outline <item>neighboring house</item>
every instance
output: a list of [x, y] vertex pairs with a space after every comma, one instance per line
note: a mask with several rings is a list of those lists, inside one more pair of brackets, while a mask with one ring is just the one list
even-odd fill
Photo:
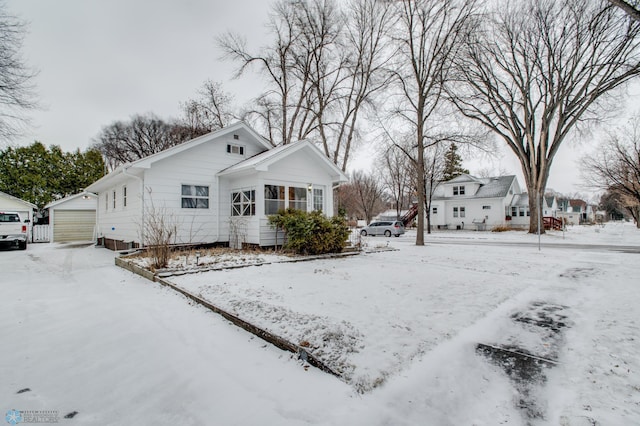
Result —
[[567, 225], [578, 225], [587, 222], [588, 218], [588, 206], [585, 201], [578, 199], [562, 199], [558, 201], [558, 217], [562, 218]]
[[179, 244], [226, 243], [238, 247], [244, 243], [270, 247], [276, 244], [276, 232], [268, 225], [268, 216], [288, 207], [309, 211], [320, 210], [330, 217], [333, 213], [333, 188], [348, 179], [344, 173], [310, 142], [305, 140], [274, 148], [245, 123], [239, 122], [142, 159], [121, 166], [85, 189], [98, 195], [97, 210], [97, 236], [110, 248], [123, 248], [149, 244], [150, 234], [149, 223], [161, 220], [176, 227], [176, 235], [172, 242]]
[[36, 205], [0, 191], [0, 211], [7, 211], [18, 212], [23, 220], [29, 220], [29, 241], [31, 241], [32, 229], [34, 218], [34, 211], [38, 210]]
[[48, 204], [44, 207], [49, 210], [49, 241], [54, 242], [89, 241], [96, 239], [96, 221], [97, 195], [86, 191], [61, 199]]
[[517, 179], [514, 175], [486, 178], [480, 178], [465, 174], [443, 183], [436, 188], [431, 205], [431, 222], [433, 227], [453, 229], [490, 229], [495, 226], [516, 225], [511, 223], [514, 217], [519, 224], [520, 220], [528, 226], [528, 203], [520, 202], [516, 198], [521, 192]]

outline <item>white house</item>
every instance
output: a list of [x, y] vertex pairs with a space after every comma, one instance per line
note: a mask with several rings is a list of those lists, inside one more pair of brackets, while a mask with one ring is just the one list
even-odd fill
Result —
[[[436, 188], [431, 205], [431, 223], [433, 227], [453, 229], [490, 229], [496, 226], [521, 226], [520, 222], [528, 224], [528, 200], [526, 203], [520, 198], [521, 190], [515, 175], [486, 178], [480, 178], [464, 174], [443, 183]], [[511, 223], [513, 217], [516, 223]]]
[[588, 219], [588, 205], [585, 201], [578, 199], [561, 199], [558, 205], [558, 217], [562, 218], [567, 225], [577, 225], [586, 222]]
[[85, 189], [98, 195], [97, 210], [97, 235], [110, 249], [149, 244], [148, 227], [144, 225], [159, 217], [177, 227], [175, 244], [228, 243], [235, 246], [244, 243], [266, 246], [274, 246], [276, 234], [269, 226], [267, 216], [288, 207], [309, 211], [320, 210], [329, 216], [333, 214], [333, 187], [348, 180], [346, 175], [309, 141], [301, 141], [274, 148], [245, 123], [239, 122], [137, 161], [122, 165]]
[[52, 202], [44, 207], [49, 210], [49, 241], [54, 242], [87, 241], [95, 240], [96, 224], [97, 195], [89, 192], [84, 192], [77, 194]]

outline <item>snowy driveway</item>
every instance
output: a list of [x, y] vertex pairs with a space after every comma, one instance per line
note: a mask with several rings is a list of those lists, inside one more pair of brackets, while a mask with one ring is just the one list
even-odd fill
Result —
[[[257, 275], [291, 282], [262, 291], [252, 283], [244, 293], [261, 294], [296, 311], [312, 305], [312, 297], [298, 306], [291, 294], [300, 293], [298, 282], [312, 284], [309, 277], [323, 278], [328, 295], [342, 287], [363, 298], [356, 287], [384, 280], [386, 292], [368, 294], [367, 308], [351, 309], [349, 320], [364, 336], [368, 333], [367, 318], [357, 320], [357, 311], [371, 312], [371, 324], [381, 324], [388, 313], [387, 323], [403, 323], [420, 307], [406, 282], [427, 282], [430, 276], [440, 277], [429, 289], [429, 311], [438, 306], [450, 319], [438, 318], [437, 331], [450, 334], [428, 346], [415, 357], [402, 356], [383, 385], [362, 396], [350, 386], [312, 368], [305, 370], [297, 361], [199, 307], [190, 305], [182, 296], [113, 266], [113, 253], [92, 247], [72, 248], [52, 244], [30, 245], [27, 251], [0, 251], [2, 309], [0, 313], [0, 410], [57, 410], [62, 424], [296, 425], [300, 424], [349, 425], [441, 425], [548, 424], [552, 425], [635, 424], [640, 416], [640, 322], [639, 254], [594, 250], [522, 247], [474, 246], [472, 234], [467, 245], [438, 244], [417, 249], [409, 237], [389, 240], [399, 251], [356, 257], [353, 262], [305, 263], [257, 268]], [[528, 403], [542, 414], [531, 421], [518, 406], [523, 392], [500, 368], [475, 350], [478, 343], [527, 347], [554, 355], [559, 365], [549, 370], [544, 381], [526, 388]], [[544, 339], [526, 322], [513, 320], [542, 301], [565, 315], [567, 326], [555, 340]], [[505, 276], [514, 292], [495, 299], [480, 316], [479, 311], [486, 302], [468, 295], [490, 293], [505, 285]], [[612, 239], [626, 245], [640, 245], [637, 233], [615, 235], [616, 227], [603, 230], [596, 240]], [[240, 270], [222, 274], [239, 287], [254, 282]], [[468, 289], [454, 283], [468, 276], [482, 277], [482, 289]], [[391, 278], [374, 265], [398, 264]], [[424, 324], [415, 329], [415, 340], [424, 339]], [[411, 347], [411, 335], [405, 330], [398, 334]], [[79, 412], [73, 419], [63, 419], [65, 413]], [[530, 236], [494, 236], [490, 238], [526, 238]], [[316, 292], [315, 300], [325, 301], [323, 292]], [[353, 307], [348, 298], [341, 301], [348, 310]], [[590, 239], [574, 238], [574, 242], [595, 243]], [[295, 269], [299, 266], [308, 269], [302, 276]], [[330, 312], [337, 310], [340, 300], [335, 300]]]

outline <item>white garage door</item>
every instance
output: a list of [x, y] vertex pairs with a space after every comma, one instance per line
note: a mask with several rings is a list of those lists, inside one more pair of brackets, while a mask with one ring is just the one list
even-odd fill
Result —
[[95, 210], [55, 210], [54, 215], [53, 242], [88, 241], [92, 241], [94, 234], [94, 229], [96, 221], [96, 215]]

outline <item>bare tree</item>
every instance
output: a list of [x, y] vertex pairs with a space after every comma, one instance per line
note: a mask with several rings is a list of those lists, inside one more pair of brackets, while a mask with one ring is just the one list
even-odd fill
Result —
[[377, 163], [381, 165], [378, 172], [381, 177], [381, 181], [384, 187], [391, 195], [396, 211], [397, 218], [401, 217], [401, 211], [411, 206], [412, 202], [412, 195], [415, 191], [413, 166], [408, 157], [399, 149], [395, 145], [391, 144], [387, 148], [381, 151]]
[[235, 117], [233, 110], [233, 97], [228, 93], [224, 91], [221, 83], [208, 80], [207, 79], [199, 90], [196, 97], [185, 102], [182, 106], [184, 117], [182, 121], [187, 128], [192, 129], [195, 133], [204, 134], [224, 127], [230, 124]]
[[425, 207], [426, 225], [427, 233], [431, 233], [431, 211], [432, 199], [439, 184], [445, 180], [445, 175], [447, 167], [445, 157], [445, 148], [444, 144], [440, 143], [431, 146], [425, 150], [425, 173], [421, 182], [424, 186], [425, 198]]
[[399, 47], [398, 55], [397, 80], [399, 86], [401, 102], [394, 110], [395, 115], [401, 118], [410, 130], [413, 141], [409, 150], [398, 144], [413, 161], [416, 181], [418, 208], [416, 245], [424, 245], [424, 228], [426, 197], [424, 179], [427, 173], [425, 163], [425, 149], [450, 138], [439, 132], [433, 132], [433, 119], [444, 100], [443, 91], [443, 82], [449, 78], [449, 71], [453, 59], [457, 54], [466, 27], [475, 12], [476, 4], [475, 0], [444, 1], [434, 0], [409, 0], [398, 3], [397, 10], [399, 17], [395, 39]]
[[349, 186], [352, 186], [353, 201], [360, 214], [368, 223], [372, 220], [373, 216], [380, 212], [384, 207], [384, 191], [380, 183], [374, 174], [368, 174], [361, 171], [354, 171], [351, 175]]
[[25, 31], [25, 24], [14, 16], [10, 15], [6, 10], [4, 3], [0, 3], [0, 138], [7, 140], [19, 135], [21, 127], [28, 120], [24, 115], [25, 111], [37, 107], [33, 90], [32, 81], [36, 73], [30, 70], [24, 62], [20, 52]]
[[[226, 33], [218, 38], [218, 43], [225, 53], [225, 57], [240, 64], [236, 75], [241, 76], [250, 66], [257, 66], [259, 72], [267, 78], [269, 89], [259, 97], [258, 108], [244, 113], [251, 115], [252, 113], [265, 120], [264, 125], [273, 145], [286, 144], [306, 137], [313, 126], [312, 119], [306, 112], [312, 93], [310, 81], [310, 70], [311, 54], [322, 55], [322, 49], [328, 49], [331, 40], [317, 46], [320, 51], [316, 51], [310, 46], [302, 46], [304, 29], [299, 26], [299, 12], [308, 8], [307, 2], [301, 0], [279, 1], [273, 7], [268, 26], [274, 37], [273, 45], [260, 49], [261, 54], [252, 54], [247, 48], [245, 39], [234, 33]], [[302, 50], [306, 47], [307, 51]]]
[[636, 21], [640, 21], [640, 8], [638, 10], [639, 2], [635, 1], [634, 2], [630, 2], [623, 0], [607, 0], [612, 4], [620, 8], [626, 12], [630, 17]]
[[636, 114], [627, 127], [623, 128], [619, 134], [613, 134], [606, 140], [595, 154], [583, 157], [582, 170], [584, 176], [592, 187], [606, 190], [617, 195], [617, 200], [633, 217], [637, 227], [640, 228], [640, 123], [640, 115]]
[[375, 0], [354, 0], [342, 8], [333, 0], [294, 0], [277, 2], [268, 26], [275, 37], [273, 45], [263, 48], [258, 56], [249, 52], [243, 39], [237, 35], [228, 33], [217, 39], [227, 57], [239, 63], [237, 75], [241, 75], [251, 66], [257, 66], [259, 72], [267, 77], [268, 88], [243, 115], [249, 121], [261, 123], [273, 145], [290, 143], [296, 140], [313, 137], [319, 140], [327, 157], [346, 171], [351, 151], [358, 135], [358, 126], [361, 111], [373, 102], [374, 94], [386, 86], [387, 71], [383, 68], [388, 58], [384, 40], [390, 23], [389, 4]]
[[581, 121], [597, 118], [597, 107], [605, 100], [605, 96], [640, 73], [639, 23], [632, 21], [617, 9], [600, 0], [568, 0], [560, 2], [541, 0], [499, 2], [495, 12], [483, 18], [465, 39], [464, 52], [456, 57], [455, 65], [456, 77], [449, 86], [453, 101], [462, 113], [496, 133], [516, 155], [521, 164], [529, 197], [530, 223], [529, 232], [536, 232], [538, 227], [538, 204], [542, 202], [552, 162], [561, 144]]
[[99, 135], [95, 138], [93, 148], [101, 152], [109, 169], [112, 170], [121, 164], [137, 160], [179, 144], [198, 135], [181, 125], [167, 122], [150, 113], [146, 115], [135, 115], [128, 122], [118, 121], [103, 128]]

